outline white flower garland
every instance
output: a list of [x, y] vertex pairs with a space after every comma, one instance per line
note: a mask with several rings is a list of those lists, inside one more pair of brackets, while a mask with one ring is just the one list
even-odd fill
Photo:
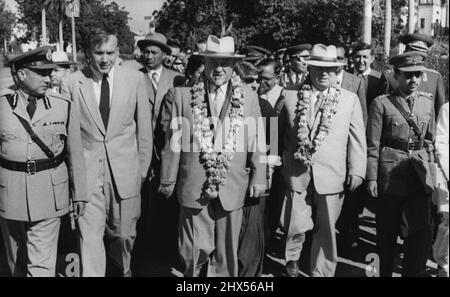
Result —
[[298, 148], [294, 155], [294, 159], [298, 160], [307, 166], [311, 166], [314, 162], [313, 155], [324, 141], [331, 127], [333, 117], [336, 112], [336, 108], [339, 101], [340, 94], [340, 90], [334, 87], [330, 87], [328, 91], [328, 95], [324, 97], [323, 93], [319, 93], [321, 97], [316, 100], [323, 100], [323, 103], [320, 109], [321, 115], [320, 122], [312, 140], [309, 137], [309, 131], [308, 124], [310, 112], [313, 112], [310, 107], [312, 91], [311, 82], [308, 76], [298, 92], [298, 99], [296, 107], [296, 112], [299, 119], [297, 135], [297, 142]]
[[244, 98], [241, 89], [241, 81], [238, 75], [234, 73], [231, 79], [232, 94], [228, 116], [230, 120], [230, 129], [222, 149], [216, 153], [213, 142], [214, 134], [210, 127], [210, 120], [208, 117], [207, 104], [205, 100], [205, 85], [202, 80], [193, 86], [191, 91], [192, 95], [193, 133], [200, 146], [200, 162], [203, 166], [206, 172], [207, 179], [202, 190], [202, 198], [214, 199], [218, 196], [219, 186], [226, 184], [226, 176], [231, 166], [231, 162], [234, 156], [236, 149], [237, 135], [239, 128], [243, 125], [244, 116], [243, 112]]

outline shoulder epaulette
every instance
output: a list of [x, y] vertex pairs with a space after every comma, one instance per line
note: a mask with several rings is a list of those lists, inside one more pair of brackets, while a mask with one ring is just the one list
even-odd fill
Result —
[[433, 94], [428, 92], [422, 92], [421, 91], [417, 92], [418, 95], [424, 97], [429, 98], [427, 99], [433, 100]]
[[4, 96], [8, 95], [14, 94], [15, 91], [11, 89], [7, 88], [5, 89], [0, 89], [0, 97], [6, 97]]

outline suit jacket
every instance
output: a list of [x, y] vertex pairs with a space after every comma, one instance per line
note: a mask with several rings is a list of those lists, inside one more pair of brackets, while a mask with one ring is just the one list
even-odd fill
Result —
[[365, 85], [362, 79], [344, 70], [343, 71], [343, 75], [341, 85], [342, 88], [354, 93], [357, 94], [358, 98], [359, 98], [362, 110], [364, 123], [365, 127], [367, 126], [367, 114], [366, 93]]
[[366, 75], [360, 76], [363, 80], [365, 86], [366, 94], [366, 98], [367, 108], [369, 109], [371, 104], [376, 97], [380, 95], [387, 94], [388, 92], [388, 84], [385, 75], [381, 72], [371, 69], [369, 75], [365, 76]]
[[[347, 175], [353, 175], [364, 178], [366, 170], [366, 146], [365, 131], [360, 101], [355, 94], [339, 87], [341, 93], [336, 113], [333, 117], [331, 128], [323, 143], [314, 154], [314, 164], [309, 168], [293, 158], [297, 148], [298, 116], [296, 112], [296, 107], [298, 100], [298, 91], [286, 90], [284, 99], [276, 107], [279, 114], [279, 133], [282, 149], [282, 166], [281, 170], [284, 180], [291, 190], [299, 192], [306, 191], [312, 178], [317, 193], [324, 195], [343, 192]], [[322, 113], [317, 112], [314, 123], [310, 131], [310, 137], [315, 135]]]
[[[177, 197], [181, 205], [191, 208], [200, 209], [207, 206], [209, 202], [201, 199], [201, 192], [206, 179], [206, 174], [203, 164], [199, 163], [200, 155], [199, 149], [192, 148], [194, 141], [193, 129], [192, 100], [191, 87], [185, 86], [173, 89], [173, 93], [171, 113], [171, 120], [178, 118], [183, 120], [182, 124], [169, 127], [166, 136], [166, 143], [162, 153], [161, 184], [176, 184]], [[240, 128], [237, 135], [237, 150], [234, 154], [229, 172], [226, 177], [226, 184], [220, 187], [218, 196], [224, 209], [230, 211], [243, 207], [249, 184], [266, 184], [266, 172], [265, 153], [260, 147], [265, 146], [264, 127], [259, 128], [262, 134], [244, 123]], [[245, 100], [244, 107], [244, 120], [259, 119], [261, 115], [257, 94], [244, 85], [242, 89]], [[215, 139], [225, 140], [230, 127], [223, 122], [229, 113], [231, 93], [229, 89], [223, 106], [220, 119], [215, 130]], [[171, 146], [180, 140], [181, 150], [174, 150]]]
[[162, 70], [161, 75], [158, 82], [158, 86], [156, 94], [155, 94], [151, 80], [148, 74], [149, 73], [146, 67], [140, 68], [142, 69], [138, 70], [145, 74], [145, 78], [147, 91], [149, 95], [149, 99], [152, 105], [153, 123], [153, 130], [155, 130], [156, 126], [159, 122], [160, 111], [164, 96], [170, 88], [181, 85], [184, 81], [184, 77], [178, 73], [163, 66], [162, 65]]
[[121, 199], [134, 197], [139, 194], [141, 179], [146, 177], [151, 160], [153, 143], [152, 116], [148, 95], [145, 85], [145, 79], [143, 73], [115, 65], [113, 88], [108, 126], [106, 131], [103, 123], [99, 109], [94, 96], [93, 81], [93, 74], [89, 66], [82, 71], [77, 71], [70, 76], [69, 83], [65, 89], [79, 109], [84, 153], [87, 168], [88, 188], [88, 195], [92, 194], [95, 189], [95, 182], [101, 168], [100, 160], [105, 157], [108, 159], [111, 172]]
[[[83, 155], [78, 111], [68, 98], [49, 90], [46, 94], [46, 102], [42, 99], [37, 100], [37, 108], [31, 120], [26, 110], [27, 102], [24, 93], [8, 89], [0, 91], [0, 157], [9, 161], [24, 162], [31, 160], [48, 159], [45, 153], [33, 141], [20, 122], [17, 116], [27, 121], [38, 136], [51, 151], [58, 157], [66, 147], [67, 153], [66, 161], [54, 168], [31, 174], [25, 172], [15, 171], [0, 167], [0, 216], [12, 220], [34, 222], [50, 218], [60, 217], [69, 211], [69, 197], [74, 201], [87, 201], [85, 166]], [[12, 109], [6, 97], [12, 98], [17, 95], [16, 105]]]
[[406, 141], [417, 138], [405, 119], [389, 99], [389, 97], [399, 102], [407, 112], [411, 114], [421, 130], [424, 134], [425, 142], [432, 142], [432, 137], [431, 122], [434, 121], [432, 116], [433, 104], [431, 96], [420, 95], [416, 97], [412, 112], [405, 100], [395, 91], [393, 94], [380, 96], [375, 99], [370, 109], [367, 137], [368, 153], [367, 180], [378, 182], [378, 192], [381, 194], [387, 194], [397, 196], [405, 196], [412, 195], [425, 191], [430, 192], [434, 186], [431, 180], [431, 174], [428, 165], [430, 155], [427, 152], [425, 148], [415, 151], [411, 154], [401, 150], [393, 148], [389, 145], [394, 141]]

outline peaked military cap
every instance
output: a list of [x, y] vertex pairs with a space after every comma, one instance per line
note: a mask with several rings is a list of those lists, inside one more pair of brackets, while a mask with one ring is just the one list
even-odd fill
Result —
[[301, 56], [309, 56], [312, 48], [312, 45], [310, 44], [300, 44], [298, 45], [292, 46], [286, 49], [285, 54], [290, 55], [298, 54]]
[[242, 53], [245, 54], [244, 60], [250, 61], [263, 59], [270, 55], [271, 51], [262, 47], [254, 45], [250, 45], [243, 48]]
[[40, 69], [52, 69], [58, 66], [52, 62], [52, 46], [43, 46], [27, 52], [20, 54], [9, 61], [10, 66], [15, 69], [19, 68]]
[[433, 37], [425, 34], [419, 33], [413, 33], [409, 34], [403, 35], [399, 37], [399, 41], [406, 45], [406, 51], [421, 51], [425, 52], [429, 49], [428, 48], [432, 46], [434, 42]]
[[401, 71], [408, 72], [425, 71], [426, 67], [424, 65], [424, 61], [427, 54], [420, 51], [411, 51], [392, 57], [389, 61], [395, 68]]

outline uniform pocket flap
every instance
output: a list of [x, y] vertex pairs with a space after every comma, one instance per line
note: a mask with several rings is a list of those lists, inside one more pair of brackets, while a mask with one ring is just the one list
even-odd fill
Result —
[[63, 163], [53, 170], [51, 170], [51, 177], [53, 185], [57, 185], [65, 182], [68, 181], [68, 173], [66, 165]]

